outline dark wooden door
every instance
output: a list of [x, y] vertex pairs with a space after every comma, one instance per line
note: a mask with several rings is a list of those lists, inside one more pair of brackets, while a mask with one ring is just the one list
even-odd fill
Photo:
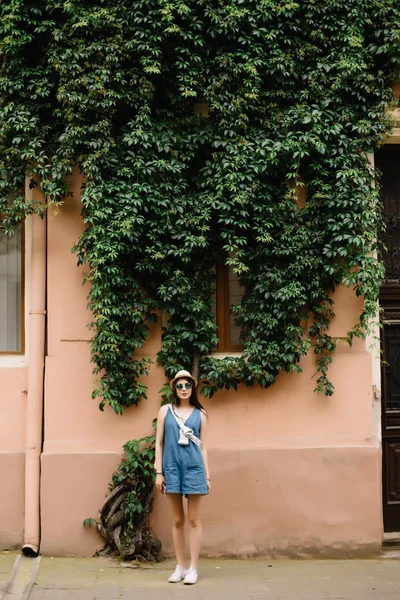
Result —
[[386, 229], [384, 236], [386, 250], [384, 256], [386, 272], [380, 295], [380, 302], [383, 309], [382, 348], [383, 353], [382, 374], [382, 412], [383, 496], [383, 516], [385, 532], [400, 531], [400, 146], [393, 145], [385, 147], [375, 155], [376, 166], [382, 173], [380, 194], [383, 206]]
[[385, 315], [382, 338], [384, 359], [383, 368], [382, 423], [383, 476], [383, 502], [384, 530], [388, 532], [400, 531], [400, 311], [387, 311]]

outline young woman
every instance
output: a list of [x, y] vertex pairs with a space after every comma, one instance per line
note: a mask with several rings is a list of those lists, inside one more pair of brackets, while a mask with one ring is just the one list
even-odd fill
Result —
[[[202, 528], [200, 518], [200, 503], [202, 495], [208, 494], [211, 488], [206, 449], [204, 442], [207, 424], [207, 415], [197, 398], [196, 390], [197, 381], [188, 371], [180, 370], [171, 382], [172, 392], [172, 404], [161, 406], [158, 417], [155, 455], [156, 487], [160, 492], [167, 494], [172, 512], [173, 524], [173, 541], [177, 565], [168, 582], [174, 583], [184, 580], [184, 584], [195, 584], [198, 578], [197, 565], [201, 542]], [[183, 496], [187, 496], [188, 502], [189, 536], [191, 561], [190, 568], [186, 571], [184, 553], [185, 548]]]

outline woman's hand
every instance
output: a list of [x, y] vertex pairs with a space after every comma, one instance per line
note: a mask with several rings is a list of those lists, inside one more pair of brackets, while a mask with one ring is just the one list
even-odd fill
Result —
[[157, 474], [156, 477], [155, 485], [157, 490], [158, 490], [162, 493], [165, 493], [165, 480], [164, 475], [160, 474]]

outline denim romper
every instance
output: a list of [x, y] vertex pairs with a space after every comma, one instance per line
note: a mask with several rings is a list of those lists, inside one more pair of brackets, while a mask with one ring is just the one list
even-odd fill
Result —
[[[190, 440], [188, 445], [183, 446], [178, 444], [180, 433], [180, 428], [169, 408], [168, 408], [165, 419], [164, 426], [163, 457], [163, 461], [162, 468], [165, 479], [166, 493], [178, 493], [183, 495], [194, 494], [208, 494], [208, 488], [203, 460], [200, 448]], [[200, 438], [201, 422], [201, 417], [200, 410], [195, 407], [190, 415], [187, 419], [184, 424], [192, 429], [195, 436]]]

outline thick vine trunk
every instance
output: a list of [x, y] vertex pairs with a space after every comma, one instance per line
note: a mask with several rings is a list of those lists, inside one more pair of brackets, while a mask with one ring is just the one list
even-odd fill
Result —
[[193, 356], [191, 373], [198, 381], [200, 372], [199, 369], [199, 365], [200, 359], [201, 357], [199, 352], [194, 352]]
[[[133, 480], [132, 484], [122, 484], [116, 487], [105, 500], [100, 510], [100, 517], [97, 523], [98, 530], [105, 541], [105, 546], [97, 553], [103, 555], [121, 555], [124, 559], [154, 561], [160, 560], [161, 548], [161, 543], [149, 526], [149, 515], [152, 509], [154, 490], [154, 485], [146, 486], [138, 491], [137, 482]], [[127, 514], [128, 497], [130, 493], [135, 493], [144, 509], [139, 513]]]

